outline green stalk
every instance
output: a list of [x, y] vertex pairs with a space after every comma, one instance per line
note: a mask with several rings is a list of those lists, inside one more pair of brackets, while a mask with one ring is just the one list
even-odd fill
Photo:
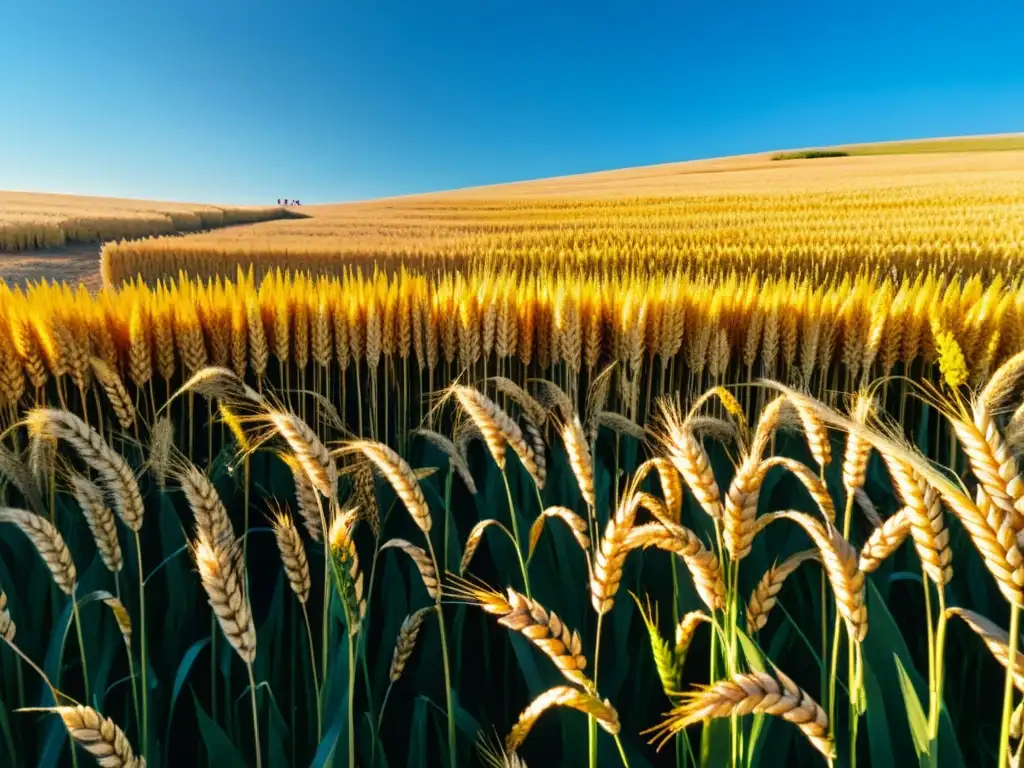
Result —
[[931, 690], [931, 697], [929, 717], [929, 731], [930, 753], [937, 758], [938, 752], [938, 734], [944, 684], [943, 660], [946, 628], [947, 620], [945, 606], [944, 589], [937, 585], [937, 591], [939, 603], [939, 610], [935, 638], [935, 661], [934, 684]]
[[348, 636], [348, 668], [349, 666], [347, 719], [348, 733], [348, 752], [350, 768], [356, 768], [355, 755], [355, 742], [354, 715], [353, 711], [354, 705], [355, 669], [355, 653], [354, 649], [357, 633], [351, 631], [351, 617], [346, 606], [345, 610], [349, 627]]
[[502, 469], [502, 474], [508, 499], [509, 510], [512, 526], [512, 532], [515, 539], [515, 548], [524, 581], [524, 590], [528, 598], [532, 598], [529, 583], [526, 565], [523, 559], [520, 544], [520, 540], [517, 523], [514, 504], [506, 472]]
[[[454, 712], [451, 681], [445, 625], [440, 594], [435, 601], [435, 610], [437, 614], [444, 676], [447, 713], [447, 733], [449, 745], [450, 767], [456, 768], [456, 742]], [[436, 572], [437, 569], [437, 560], [429, 535], [425, 534], [428, 550]]]
[[[832, 641], [832, 653], [830, 667], [830, 674], [827, 681], [830, 737], [834, 739], [835, 733], [835, 709], [836, 687], [838, 667], [838, 656], [841, 640], [840, 631], [843, 619], [837, 613], [834, 619]], [[843, 535], [845, 539], [849, 540], [852, 523], [852, 516], [855, 497], [853, 491], [847, 489], [843, 523]], [[824, 617], [826, 610], [824, 592], [822, 598], [822, 611]], [[823, 694], [826, 689], [825, 679], [823, 676], [821, 690]], [[824, 677], [825, 671], [823, 664], [821, 673]], [[823, 572], [822, 577], [824, 587], [825, 576]], [[851, 690], [850, 696], [854, 695]], [[823, 661], [826, 656], [822, 656]]]
[[256, 688], [253, 670], [252, 663], [248, 662], [247, 667], [250, 684], [250, 694], [252, 710], [256, 764], [256, 768], [261, 768], [262, 764], [261, 755], [259, 726], [257, 709], [256, 694]]
[[320, 689], [317, 677], [316, 666], [316, 657], [313, 644], [312, 633], [308, 612], [306, 605], [302, 603], [302, 610], [305, 622], [309, 647], [312, 674], [316, 700], [317, 730], [317, 742], [319, 743], [322, 737], [322, 709]]
[[[589, 768], [596, 768], [597, 764], [597, 728], [596, 719], [592, 716], [588, 716], [588, 746]], [[598, 614], [594, 656], [594, 687], [597, 688], [598, 677], [599, 657], [601, 641], [601, 634], [604, 612]]]
[[139, 532], [135, 531], [135, 543], [139, 585], [140, 625], [140, 654], [142, 702], [142, 752], [144, 759], [149, 760], [148, 714], [148, 672], [146, 626], [145, 599], [145, 587], [141, 554], [141, 545]]
[[619, 754], [623, 764], [624, 768], [629, 768], [628, 760], [625, 754], [624, 749], [620, 738], [617, 734], [613, 737], [615, 742], [618, 749]]
[[74, 591], [71, 596], [74, 619], [82, 666], [82, 672], [85, 694], [85, 699], [88, 706], [91, 706], [91, 699], [84, 641], [82, 631], [81, 618], [76, 594]]
[[[1013, 706], [1013, 665], [1008, 665], [1005, 679], [1003, 697], [1003, 707], [997, 768], [1006, 768], [1008, 764], [1009, 738], [1009, 729]], [[1015, 600], [1011, 605], [1008, 658], [1016, 659], [1018, 648], [1018, 641], [1020, 618], [1020, 606]]]

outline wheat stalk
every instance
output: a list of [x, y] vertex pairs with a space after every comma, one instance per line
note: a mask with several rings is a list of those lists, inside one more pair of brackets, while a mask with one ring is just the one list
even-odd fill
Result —
[[765, 573], [751, 594], [746, 607], [746, 625], [748, 634], [754, 634], [766, 625], [769, 613], [776, 603], [778, 594], [787, 578], [804, 563], [810, 561], [821, 561], [817, 550], [807, 550], [792, 555], [780, 563], [776, 562]]
[[650, 731], [661, 744], [689, 726], [702, 720], [751, 714], [767, 714], [777, 716], [797, 726], [814, 747], [827, 758], [832, 759], [833, 745], [828, 733], [828, 720], [824, 710], [786, 675], [776, 669], [775, 675], [759, 672], [735, 675], [730, 679], [722, 680], [687, 695], [685, 703], [671, 711], [664, 722]]
[[603, 701], [593, 694], [565, 686], [556, 686], [537, 696], [520, 715], [505, 741], [505, 749], [514, 753], [522, 744], [537, 721], [544, 712], [554, 707], [568, 707], [593, 717], [604, 730], [613, 735], [617, 735], [621, 729], [617, 712], [607, 701]]
[[0, 523], [9, 523], [14, 525], [27, 537], [43, 560], [57, 587], [67, 595], [72, 596], [77, 588], [77, 572], [70, 552], [63, 538], [55, 526], [47, 519], [34, 513], [19, 509], [0, 507]]

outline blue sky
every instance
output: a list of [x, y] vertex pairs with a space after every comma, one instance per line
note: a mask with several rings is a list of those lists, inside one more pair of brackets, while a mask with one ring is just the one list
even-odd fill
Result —
[[302, 1], [178, 0], [0, 0], [4, 22], [0, 61], [0, 188], [263, 204], [284, 195], [310, 203], [349, 200], [772, 149], [848, 142], [1024, 130], [1024, 2], [900, 1], [739, 2], [730, 0], [560, 3], [529, 0]]

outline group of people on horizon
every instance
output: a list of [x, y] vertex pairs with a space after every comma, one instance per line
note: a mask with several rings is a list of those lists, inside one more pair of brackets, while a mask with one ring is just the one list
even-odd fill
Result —
[[298, 200], [278, 199], [276, 203], [280, 206], [296, 206], [301, 205], [301, 202]]

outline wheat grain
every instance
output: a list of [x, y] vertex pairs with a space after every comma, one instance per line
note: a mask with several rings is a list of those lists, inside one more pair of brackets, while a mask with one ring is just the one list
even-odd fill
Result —
[[16, 631], [16, 625], [12, 618], [8, 605], [8, 599], [6, 593], [0, 588], [0, 637], [10, 643], [14, 642]]

